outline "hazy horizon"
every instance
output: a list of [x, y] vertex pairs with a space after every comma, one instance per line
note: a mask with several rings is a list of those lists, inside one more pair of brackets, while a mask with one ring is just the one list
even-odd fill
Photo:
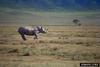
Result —
[[1, 13], [0, 18], [0, 24], [15, 24], [30, 25], [76, 25], [72, 22], [74, 18], [75, 19], [79, 19], [81, 24], [84, 25], [100, 25], [99, 21], [100, 21], [99, 17], [100, 19], [100, 13], [98, 12], [41, 12], [29, 11], [25, 11], [15, 10], [11, 9], [13, 10], [4, 11]]

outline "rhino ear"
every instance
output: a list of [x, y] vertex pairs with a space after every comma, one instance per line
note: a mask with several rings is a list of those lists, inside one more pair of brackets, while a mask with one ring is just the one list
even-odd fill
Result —
[[36, 25], [37, 29], [39, 29], [38, 25], [37, 27]]

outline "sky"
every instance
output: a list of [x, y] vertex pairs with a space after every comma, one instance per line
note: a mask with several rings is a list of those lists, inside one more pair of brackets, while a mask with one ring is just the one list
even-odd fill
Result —
[[42, 25], [40, 24], [47, 25], [74, 25], [72, 21], [72, 20], [77, 18], [78, 19], [80, 20], [83, 25], [100, 25], [100, 0], [0, 0], [0, 24], [30, 24], [28, 25], [32, 24], [35, 25], [37, 24]]
[[100, 0], [0, 0], [0, 6], [3, 7], [18, 8], [33, 8], [35, 10], [44, 10], [45, 11], [50, 10], [48, 11], [53, 10], [58, 10], [56, 11], [60, 10], [64, 11], [62, 10], [99, 10], [100, 8]]

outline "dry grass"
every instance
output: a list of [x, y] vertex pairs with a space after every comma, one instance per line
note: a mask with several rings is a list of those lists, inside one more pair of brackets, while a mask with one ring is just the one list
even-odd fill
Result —
[[0, 29], [0, 67], [79, 67], [79, 63], [82, 62], [99, 62], [100, 60], [100, 31], [100, 27], [92, 26], [82, 27], [74, 26], [44, 26], [49, 29], [48, 30], [47, 34], [41, 34], [39, 35], [39, 39], [35, 40], [31, 36], [27, 36], [28, 41], [23, 41], [17, 31], [16, 31], [18, 27], [10, 26], [1, 26]]

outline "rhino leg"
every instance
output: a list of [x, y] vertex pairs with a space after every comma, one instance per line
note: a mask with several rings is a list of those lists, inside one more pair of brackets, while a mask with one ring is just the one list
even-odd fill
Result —
[[34, 39], [38, 39], [37, 34], [33, 34], [35, 35]]
[[25, 41], [26, 40], [25, 35], [21, 35], [22, 39]]

